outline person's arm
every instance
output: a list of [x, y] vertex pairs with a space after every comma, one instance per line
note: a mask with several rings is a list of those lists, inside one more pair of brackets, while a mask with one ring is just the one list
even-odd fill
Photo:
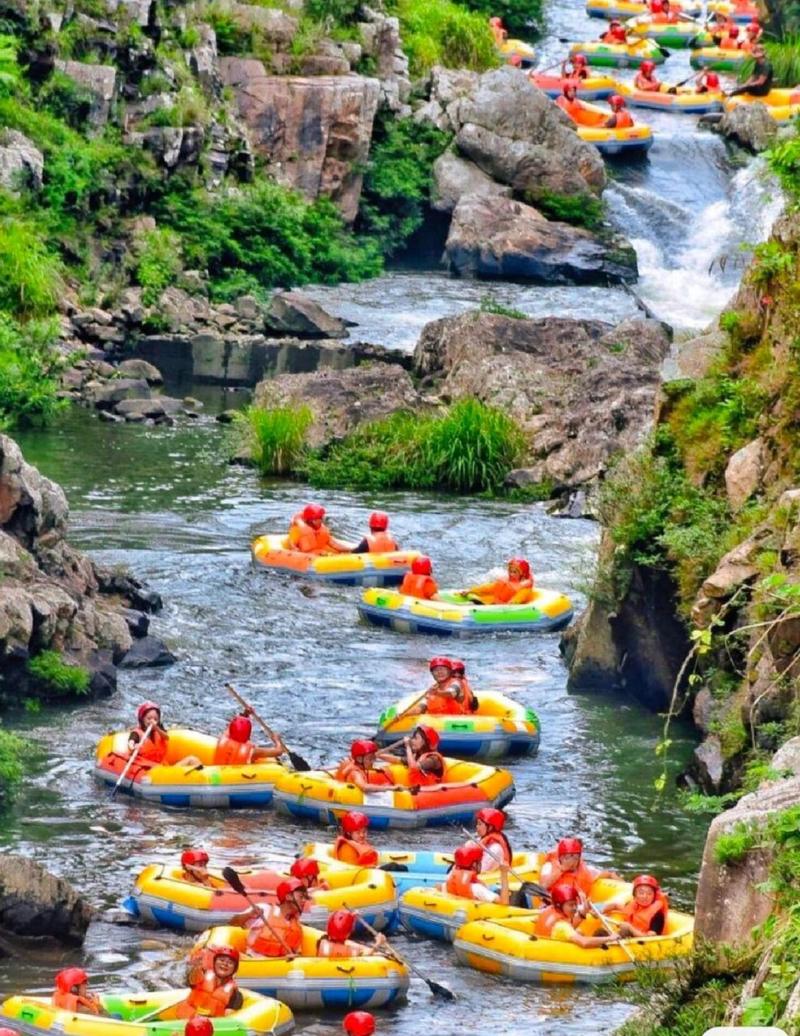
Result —
[[619, 942], [621, 937], [617, 934], [612, 934], [600, 936], [585, 936], [574, 929], [570, 941], [582, 948], [587, 949], [600, 947]]
[[237, 927], [244, 927], [253, 919], [262, 915], [260, 910], [253, 906], [242, 912], [235, 914], [228, 923], [232, 926]]
[[502, 905], [508, 905], [509, 901], [509, 882], [508, 878], [509, 874], [509, 868], [507, 864], [501, 863], [499, 867], [501, 878], [501, 887], [498, 902]]
[[350, 552], [356, 554], [365, 553], [369, 553], [369, 545], [367, 539], [363, 538]]
[[234, 1012], [240, 1010], [244, 1005], [244, 999], [241, 991], [237, 986], [237, 988], [230, 998], [226, 1011]]
[[331, 536], [329, 542], [329, 548], [338, 553], [352, 553], [352, 544], [339, 540]]

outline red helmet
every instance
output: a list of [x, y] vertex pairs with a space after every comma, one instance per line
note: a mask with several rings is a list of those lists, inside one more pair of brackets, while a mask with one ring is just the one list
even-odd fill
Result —
[[760, 32], [761, 30], [760, 23], [756, 20], [752, 20], [746, 27], [746, 32]]
[[664, 11], [664, 5], [663, 0], [651, 0], [650, 5], [650, 9], [651, 13], [660, 13]]
[[574, 885], [570, 882], [558, 882], [551, 887], [550, 891], [550, 895], [552, 903], [557, 906], [561, 906], [565, 903], [571, 900], [577, 900], [578, 896]]
[[143, 716], [150, 710], [155, 709], [159, 715], [159, 723], [161, 718], [161, 710], [159, 705], [152, 701], [145, 701], [138, 707], [136, 715], [137, 715], [137, 720], [140, 726], [143, 724]]
[[708, 72], [705, 76], [705, 80], [706, 84], [709, 89], [718, 89], [720, 85], [720, 80], [718, 74], [715, 72]]
[[326, 513], [326, 509], [320, 505], [311, 503], [305, 506], [301, 514], [304, 521], [321, 520], [323, 519]]
[[343, 1030], [346, 1036], [372, 1036], [376, 1031], [376, 1024], [373, 1015], [365, 1011], [355, 1011], [347, 1014], [343, 1020]]
[[572, 61], [574, 66], [583, 66], [587, 65], [587, 59], [585, 55], [581, 53], [576, 53], [573, 57]]
[[56, 988], [59, 992], [67, 994], [71, 992], [73, 988], [89, 980], [89, 976], [84, 969], [77, 967], [69, 967], [56, 974], [55, 979], [55, 984]]
[[420, 575], [426, 575], [430, 576], [432, 572], [432, 565], [431, 560], [428, 556], [424, 556], [415, 557], [412, 561], [411, 570], [413, 574]]
[[185, 1026], [184, 1032], [184, 1036], [213, 1036], [214, 1029], [212, 1023], [208, 1017], [198, 1015], [188, 1021]]
[[332, 913], [328, 919], [327, 926], [327, 934], [330, 939], [337, 941], [344, 941], [350, 938], [354, 929], [356, 921], [356, 915], [352, 912], [346, 909], [338, 909]]
[[230, 721], [228, 729], [228, 737], [237, 742], [244, 744], [249, 740], [252, 732], [252, 724], [249, 718], [243, 715], [237, 715]]
[[567, 78], [569, 79], [564, 80], [562, 84], [562, 95], [567, 96], [574, 95], [577, 91], [576, 80]]
[[509, 560], [508, 565], [509, 569], [513, 565], [519, 568], [523, 579], [531, 579], [531, 571], [529, 562], [523, 558], [516, 557]]
[[352, 834], [360, 830], [366, 830], [369, 826], [369, 818], [363, 813], [356, 811], [344, 813], [341, 819], [341, 826], [345, 834]]
[[354, 759], [370, 754], [374, 754], [378, 750], [378, 746], [375, 741], [364, 739], [357, 739], [351, 743], [351, 757]]
[[440, 734], [433, 728], [426, 725], [418, 725], [415, 730], [422, 735], [431, 751], [435, 751], [440, 743]]
[[276, 898], [279, 903], [285, 902], [288, 897], [293, 895], [299, 891], [305, 892], [305, 888], [299, 879], [292, 877], [279, 883], [276, 889]]
[[624, 98], [620, 95], [615, 94], [610, 97], [609, 102], [610, 107], [615, 110], [625, 107], [625, 102]]
[[309, 857], [301, 857], [293, 862], [290, 868], [290, 873], [295, 879], [314, 878], [319, 875], [319, 865], [317, 861]]
[[183, 867], [192, 866], [206, 866], [209, 862], [209, 854], [204, 850], [191, 849], [184, 851], [181, 855], [181, 864]]
[[371, 514], [369, 520], [369, 528], [374, 530], [383, 531], [387, 529], [389, 524], [389, 516], [384, 512], [375, 511]]
[[647, 60], [641, 63], [641, 71], [646, 74], [654, 72], [655, 68], [655, 64], [652, 60]]
[[240, 958], [240, 954], [237, 948], [226, 946], [213, 946], [209, 948], [214, 963], [219, 957], [226, 957], [232, 960], [238, 969]]
[[502, 810], [491, 807], [485, 807], [476, 814], [476, 820], [482, 821], [488, 826], [493, 828], [498, 831], [502, 830], [505, 824], [506, 816]]
[[438, 667], [444, 667], [451, 671], [453, 670], [452, 660], [444, 656], [436, 656], [431, 658], [429, 664], [429, 669], [431, 672]]
[[557, 852], [558, 857], [573, 854], [582, 854], [583, 850], [583, 843], [581, 839], [577, 838], [565, 838], [558, 841]]
[[458, 847], [455, 851], [454, 856], [455, 867], [467, 869], [472, 869], [481, 862], [483, 855], [483, 850], [481, 846], [473, 844], [469, 844]]
[[728, 30], [728, 34], [733, 38], [738, 37], [739, 33], [739, 26], [735, 24], [730, 26]]
[[657, 892], [660, 891], [660, 886], [657, 879], [651, 875], [645, 874], [641, 874], [634, 878], [632, 885], [634, 890], [639, 887], [649, 887], [653, 889]]
[[452, 672], [456, 675], [465, 675], [466, 668], [465, 664], [462, 660], [458, 659], [451, 659], [451, 664]]

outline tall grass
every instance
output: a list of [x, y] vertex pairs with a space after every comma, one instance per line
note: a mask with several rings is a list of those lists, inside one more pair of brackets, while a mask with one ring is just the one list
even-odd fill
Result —
[[400, 20], [403, 44], [409, 58], [411, 75], [415, 77], [423, 76], [436, 64], [451, 68], [465, 68], [481, 71], [497, 66], [501, 63], [497, 54], [486, 16], [482, 13], [469, 11], [450, 0], [398, 0], [393, 8]]
[[13, 216], [0, 219], [0, 307], [13, 313], [26, 316], [47, 314], [53, 311], [61, 288], [60, 263], [47, 246], [39, 232], [32, 224]]
[[58, 397], [58, 377], [64, 362], [54, 347], [58, 332], [58, 323], [54, 320], [30, 320], [20, 326], [5, 313], [0, 313], [0, 428], [48, 423], [64, 404]]
[[253, 460], [263, 475], [286, 475], [294, 473], [300, 466], [306, 451], [306, 434], [313, 420], [313, 415], [310, 409], [304, 406], [299, 408], [281, 407], [268, 409], [250, 405], [239, 418], [239, 427], [244, 430], [245, 441]]
[[[772, 65], [774, 74], [774, 86], [779, 87], [793, 87], [800, 84], [800, 34], [796, 33], [785, 36], [783, 40], [775, 42], [764, 42], [765, 49], [769, 60]], [[753, 58], [748, 58], [740, 72], [739, 78], [742, 82], [752, 74], [754, 63]]]

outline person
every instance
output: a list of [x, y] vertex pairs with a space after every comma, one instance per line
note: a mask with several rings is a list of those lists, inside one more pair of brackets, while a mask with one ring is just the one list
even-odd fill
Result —
[[213, 1023], [206, 1017], [198, 1016], [188, 1020], [184, 1028], [184, 1036], [213, 1036], [214, 1030]]
[[366, 956], [374, 955], [385, 943], [385, 938], [380, 934], [376, 936], [373, 946], [369, 946], [350, 940], [355, 927], [357, 916], [354, 912], [346, 909], [338, 909], [329, 916], [326, 928], [326, 934], [320, 937], [317, 944], [317, 955], [322, 957], [335, 958], [342, 958]]
[[[428, 786], [440, 783], [444, 776], [446, 766], [444, 758], [437, 750], [440, 742], [440, 734], [430, 725], [419, 725], [412, 731], [411, 735], [403, 739], [402, 746], [404, 761], [408, 769], [408, 778], [409, 786]], [[381, 756], [397, 761], [397, 757], [387, 751]]]
[[747, 93], [753, 96], [766, 96], [772, 88], [774, 74], [772, 66], [766, 55], [766, 51], [760, 43], [753, 48], [753, 56], [755, 63], [751, 74], [745, 82], [731, 91], [729, 96]]
[[730, 29], [736, 27], [738, 32], [738, 27], [734, 21], [726, 15], [720, 12], [713, 12], [709, 17], [707, 29], [714, 45], [720, 46], [722, 40], [730, 35]]
[[654, 24], [673, 24], [680, 21], [683, 17], [680, 11], [671, 9], [670, 0], [652, 0], [650, 8], [650, 16], [649, 21]]
[[722, 49], [735, 50], [750, 49], [748, 42], [740, 37], [740, 29], [738, 25], [734, 23], [730, 23], [726, 25], [725, 34], [720, 38], [718, 46]]
[[747, 39], [752, 47], [759, 43], [763, 34], [763, 29], [757, 20], [753, 19], [745, 28]]
[[373, 512], [368, 519], [369, 534], [362, 539], [352, 552], [357, 553], [376, 553], [397, 551], [399, 548], [397, 543], [387, 531], [389, 524], [389, 516], [383, 512]]
[[476, 844], [468, 844], [456, 848], [454, 855], [454, 864], [448, 875], [443, 887], [445, 891], [454, 896], [484, 902], [495, 902], [505, 906], [509, 903], [508, 867], [505, 863], [498, 866], [501, 876], [501, 890], [499, 894], [482, 883], [478, 875], [483, 857], [483, 848]]
[[665, 91], [669, 88], [658, 79], [655, 73], [655, 63], [650, 60], [645, 60], [641, 65], [634, 77], [634, 86], [636, 90], [643, 92], [660, 92]]
[[190, 963], [186, 982], [191, 988], [188, 998], [178, 1005], [175, 1013], [177, 1018], [191, 1018], [198, 1014], [212, 1017], [222, 1017], [229, 1011], [239, 1010], [243, 1005], [243, 997], [234, 978], [239, 966], [239, 953], [237, 949], [225, 946], [210, 946], [200, 959]]
[[[520, 604], [529, 603], [534, 597], [533, 587], [534, 583], [530, 565], [526, 559], [517, 557], [509, 560], [507, 564], [507, 577], [502, 577], [492, 582], [472, 587], [461, 592], [466, 596], [478, 599], [480, 603], [487, 605], [496, 604]], [[576, 97], [577, 91], [575, 90], [572, 97]]]
[[[578, 122], [585, 109], [583, 104], [577, 97], [577, 86], [574, 80], [567, 80], [562, 85], [562, 96], [558, 97], [555, 102], [573, 121]], [[468, 590], [463, 593], [470, 593]]]
[[620, 129], [632, 127], [634, 125], [634, 121], [630, 113], [627, 109], [624, 98], [620, 95], [614, 94], [609, 100], [609, 105], [611, 109], [611, 114], [604, 124], [605, 128], [616, 129]]
[[182, 879], [190, 883], [212, 888], [217, 887], [208, 871], [209, 855], [205, 850], [190, 849], [182, 852], [180, 860], [182, 869]]
[[404, 574], [398, 593], [424, 600], [431, 600], [436, 599], [438, 592], [438, 584], [432, 576], [432, 563], [429, 557], [423, 555], [412, 559], [411, 571]]
[[467, 699], [467, 693], [463, 684], [454, 677], [451, 660], [444, 656], [434, 656], [429, 663], [429, 668], [434, 680], [432, 686], [427, 690], [424, 698], [419, 704], [408, 710], [408, 715], [418, 715], [424, 713], [435, 715], [456, 715], [467, 714], [470, 710], [471, 698]]
[[495, 16], [489, 19], [489, 26], [495, 41], [496, 46], [501, 46], [506, 40], [508, 35], [503, 25], [501, 18]]
[[337, 780], [354, 784], [364, 792], [391, 791], [402, 790], [400, 786], [394, 783], [389, 773], [375, 766], [378, 749], [377, 743], [371, 740], [357, 739], [351, 743], [350, 757], [340, 763], [334, 776]]
[[313, 891], [327, 891], [330, 887], [328, 883], [320, 877], [320, 869], [318, 861], [309, 857], [300, 857], [292, 863], [288, 874], [302, 883], [310, 895], [313, 896]]
[[346, 1036], [373, 1036], [376, 1032], [376, 1025], [374, 1017], [371, 1013], [359, 1010], [348, 1013], [343, 1020], [343, 1031]]
[[614, 19], [609, 24], [607, 29], [600, 37], [601, 42], [612, 44], [628, 44], [628, 37], [626, 28], [618, 19]]
[[319, 554], [346, 553], [351, 551], [351, 545], [336, 540], [324, 523], [324, 519], [326, 512], [325, 508], [320, 505], [312, 503], [307, 505], [292, 518], [288, 535], [289, 546], [294, 549], [306, 553]]
[[577, 891], [574, 885], [568, 882], [558, 881], [550, 890], [551, 904], [539, 913], [534, 928], [534, 936], [573, 943], [585, 949], [602, 946], [619, 941], [620, 936], [616, 934], [609, 934], [598, 936], [585, 936], [577, 930], [576, 925], [582, 919]]
[[583, 862], [583, 843], [581, 839], [573, 837], [560, 839], [556, 848], [547, 854], [540, 875], [540, 884], [548, 890], [558, 882], [574, 884], [582, 895], [588, 897], [595, 881], [602, 877], [611, 878], [619, 878], [615, 872], [595, 868]]
[[478, 706], [477, 698], [466, 675], [466, 667], [464, 661], [460, 659], [451, 659], [452, 672], [455, 679], [459, 682], [465, 693], [467, 702], [469, 701], [471, 711], [476, 711]]
[[165, 762], [167, 756], [169, 741], [169, 736], [162, 724], [160, 707], [157, 703], [148, 700], [139, 705], [137, 712], [137, 728], [130, 733], [128, 741], [129, 754], [133, 752], [139, 744], [137, 760], [158, 764]]
[[89, 977], [84, 969], [77, 967], [70, 967], [57, 972], [54, 982], [55, 989], [52, 995], [52, 1005], [70, 1012], [97, 1015], [106, 1015], [99, 998], [88, 991]]
[[300, 879], [291, 877], [279, 883], [276, 889], [276, 906], [262, 904], [232, 918], [231, 924], [248, 927], [247, 946], [249, 952], [266, 957], [280, 957], [297, 955], [302, 948], [303, 934], [300, 918], [309, 898], [309, 891]]
[[273, 735], [273, 747], [258, 747], [250, 740], [252, 732], [252, 724], [248, 713], [233, 716], [224, 734], [219, 738], [214, 752], [213, 765], [246, 765], [276, 758], [284, 754], [286, 750], [279, 736]]
[[379, 862], [379, 855], [377, 849], [369, 843], [367, 831], [369, 826], [369, 819], [364, 813], [353, 811], [344, 813], [340, 820], [340, 832], [334, 843], [333, 850], [334, 857], [341, 862], [352, 864], [362, 867], [377, 867]]
[[715, 72], [711, 71], [707, 69], [703, 69], [696, 79], [694, 89], [698, 93], [721, 92], [719, 75]]
[[561, 74], [563, 78], [577, 79], [582, 80], [589, 77], [589, 70], [586, 56], [580, 53], [575, 54], [567, 57], [561, 66]]
[[496, 870], [501, 864], [512, 865], [513, 855], [510, 843], [507, 837], [503, 832], [506, 820], [506, 815], [502, 810], [492, 807], [485, 807], [476, 814], [476, 824], [478, 843], [483, 851], [480, 867], [480, 872]]
[[647, 874], [641, 874], [633, 879], [633, 897], [626, 903], [622, 904], [616, 898], [605, 903], [601, 909], [604, 914], [618, 914], [622, 922], [619, 928], [620, 935], [624, 938], [663, 934], [666, 926], [669, 907], [668, 899], [661, 889], [657, 878]]

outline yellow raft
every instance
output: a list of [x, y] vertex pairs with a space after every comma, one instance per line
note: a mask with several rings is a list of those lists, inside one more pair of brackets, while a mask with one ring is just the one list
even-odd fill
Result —
[[[535, 920], [532, 914], [522, 918], [508, 918], [498, 921], [480, 920], [467, 923], [457, 931], [454, 942], [456, 955], [460, 962], [478, 970], [524, 982], [551, 983], [604, 983], [619, 979], [633, 979], [636, 966], [671, 967], [676, 958], [687, 956], [692, 951], [694, 920], [693, 916], [670, 910], [665, 935], [625, 939], [624, 945], [633, 957], [632, 962], [621, 945], [611, 944], [586, 950], [571, 943], [540, 937], [535, 934]], [[595, 934], [599, 926], [597, 919], [588, 918], [579, 928], [585, 934]]]
[[800, 111], [800, 87], [790, 88], [778, 88], [770, 90], [768, 94], [761, 96], [742, 94], [725, 100], [725, 109], [729, 111], [737, 107], [747, 105], [763, 104], [772, 118], [777, 122], [784, 122], [794, 118]]
[[630, 84], [619, 82], [617, 86], [617, 92], [626, 98], [628, 106], [679, 113], [698, 115], [722, 110], [723, 93], [719, 92], [698, 93], [680, 88], [676, 94], [659, 91], [638, 91]]
[[522, 68], [532, 68], [536, 60], [536, 54], [535, 49], [520, 39], [513, 38], [504, 40], [503, 42], [496, 45], [497, 53], [508, 63], [518, 64]]
[[[52, 1006], [49, 997], [19, 995], [10, 997], [0, 1005], [0, 1020], [25, 1036], [66, 1036], [173, 1036], [178, 1031], [183, 1033], [184, 1021], [176, 1022], [175, 1009], [181, 991], [171, 989], [137, 994], [100, 994], [101, 1003], [111, 1017], [101, 1017], [85, 1014], [75, 1014]], [[294, 1027], [293, 1013], [285, 1003], [243, 989], [244, 1004], [238, 1011], [214, 1020], [215, 1036], [254, 1036], [258, 1034], [283, 1034], [291, 1032]], [[151, 1015], [161, 1004], [165, 1007], [157, 1020], [138, 1022], [138, 1018]]]
[[409, 570], [413, 559], [421, 555], [419, 551], [397, 551], [381, 553], [342, 553], [326, 555], [310, 554], [290, 548], [286, 537], [281, 535], [261, 535], [251, 542], [251, 556], [254, 567], [262, 570], [286, 572], [318, 581], [340, 585], [381, 586], [398, 585]]
[[[648, 4], [642, 0], [586, 0], [586, 12], [589, 16], [603, 18], [610, 20], [624, 20], [648, 14], [649, 10]], [[682, 0], [672, 0], [670, 8], [682, 12], [690, 16], [698, 15], [701, 10], [701, 2], [682, 2]], [[710, 9], [713, 4], [709, 4]]]
[[713, 43], [710, 35], [704, 30], [703, 26], [694, 21], [686, 20], [675, 22], [660, 22], [647, 16], [626, 22], [626, 29], [630, 35], [644, 39], [653, 40], [663, 47], [672, 48], [679, 48]]
[[227, 926], [214, 928], [203, 934], [195, 944], [191, 956], [198, 956], [208, 946], [230, 946], [238, 949], [241, 955], [236, 980], [240, 988], [250, 989], [275, 998], [297, 1010], [351, 1010], [383, 1007], [405, 998], [409, 983], [409, 973], [406, 966], [379, 954], [350, 958], [329, 958], [316, 956], [318, 942], [324, 932], [303, 925], [303, 943], [300, 954], [295, 957], [265, 957], [246, 953], [246, 930]]
[[[285, 772], [275, 784], [275, 805], [279, 811], [303, 819], [312, 819], [325, 824], [335, 823], [346, 811], [359, 811], [368, 815], [372, 830], [392, 827], [409, 828], [455, 823], [469, 824], [480, 809], [490, 805], [500, 807], [512, 799], [515, 792], [513, 778], [508, 771], [479, 763], [445, 758], [445, 783], [466, 782], [464, 787], [423, 787], [415, 795], [409, 790], [364, 792], [354, 784], [341, 781], [325, 771]], [[386, 768], [394, 783], [409, 786], [409, 772], [404, 765], [392, 765]]]
[[[438, 940], [453, 942], [458, 930], [466, 923], [479, 920], [490, 920], [503, 921], [510, 918], [531, 918], [532, 909], [484, 902], [453, 895], [440, 888], [411, 888], [402, 895], [400, 906], [400, 920], [403, 925], [423, 936]], [[481, 874], [481, 879], [485, 885], [499, 884], [499, 876], [496, 882], [491, 881], [493, 874]], [[538, 876], [538, 866], [534, 872], [523, 876], [535, 881]]]
[[[274, 782], [287, 771], [284, 766], [274, 760], [245, 765], [213, 765], [218, 739], [191, 729], [173, 728], [168, 731], [169, 740], [166, 764], [155, 764], [136, 758], [118, 790], [163, 805], [176, 807], [247, 808], [269, 806], [272, 800]], [[104, 782], [115, 786], [129, 759], [128, 742], [130, 732], [126, 730], [106, 735], [97, 743], [95, 775]], [[175, 765], [188, 756], [197, 757], [201, 765], [193, 767]]]
[[646, 59], [656, 64], [662, 64], [666, 58], [654, 40], [640, 39], [627, 44], [614, 44], [596, 40], [573, 44], [570, 49], [571, 56], [580, 53], [585, 56], [589, 65], [622, 68], [638, 68]]
[[[180, 930], [200, 932], [212, 926], [229, 924], [233, 916], [248, 909], [247, 900], [232, 890], [219, 871], [210, 870], [214, 888], [186, 881], [181, 867], [151, 864], [138, 875], [133, 892], [123, 903], [124, 908], [141, 920]], [[355, 869], [347, 865], [335, 861], [321, 864], [321, 874], [329, 889], [312, 891], [312, 900], [302, 918], [308, 923], [324, 927], [330, 914], [343, 907], [356, 910], [374, 927], [380, 930], [392, 924], [397, 906], [397, 896], [392, 876], [379, 869]], [[276, 871], [257, 871], [239, 870], [239, 874], [252, 899], [258, 902], [274, 903], [277, 884], [288, 876]]]

